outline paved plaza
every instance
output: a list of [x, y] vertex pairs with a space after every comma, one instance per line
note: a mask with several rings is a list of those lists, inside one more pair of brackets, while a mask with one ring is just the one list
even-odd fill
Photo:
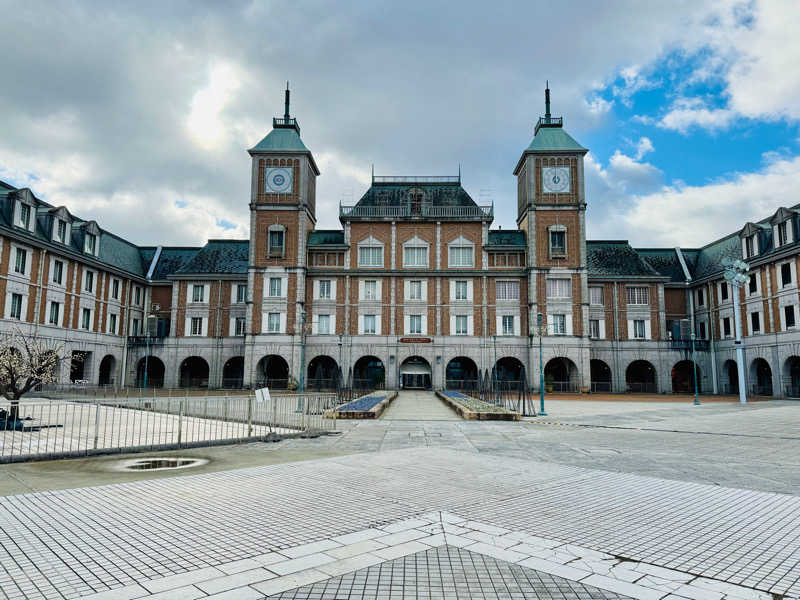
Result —
[[[800, 597], [800, 403], [706, 404], [549, 401], [547, 416], [516, 423], [405, 419], [427, 396], [409, 391], [394, 401], [395, 419], [339, 423], [340, 435], [188, 451], [210, 457], [209, 469], [184, 471], [181, 475], [113, 474], [117, 483], [93, 487], [93, 473], [74, 466], [100, 460], [72, 461], [75, 476], [51, 487], [35, 473], [54, 468], [46, 463], [0, 466], [0, 490], [39, 489], [0, 497], [0, 598], [250, 598], [692, 598], [727, 599]], [[243, 464], [260, 465], [234, 469], [233, 455]]]

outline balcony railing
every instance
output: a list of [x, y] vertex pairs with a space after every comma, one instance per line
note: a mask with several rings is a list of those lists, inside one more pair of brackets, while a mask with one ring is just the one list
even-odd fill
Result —
[[372, 176], [373, 183], [460, 183], [460, 176]]
[[128, 345], [131, 346], [158, 345], [164, 343], [164, 337], [154, 336], [128, 336]]
[[381, 218], [410, 218], [414, 217], [425, 218], [493, 218], [493, 205], [473, 206], [413, 206], [409, 205], [403, 206], [348, 206], [340, 205], [340, 217], [355, 218], [368, 218], [372, 217]]
[[[672, 349], [677, 350], [683, 350], [692, 351], [692, 343], [691, 339], [678, 338], [678, 339], [673, 338], [670, 341]], [[709, 351], [709, 340], [696, 339], [694, 342], [695, 347], [695, 351]]]
[[535, 129], [535, 135], [541, 127], [563, 127], [563, 117], [540, 117], [537, 122]]
[[300, 127], [296, 118], [285, 118], [273, 117], [273, 128], [295, 128], [299, 136], [300, 131]]

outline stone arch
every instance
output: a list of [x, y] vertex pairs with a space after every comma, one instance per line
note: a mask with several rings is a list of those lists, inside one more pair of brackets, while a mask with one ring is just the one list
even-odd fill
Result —
[[751, 362], [750, 369], [750, 390], [753, 395], [760, 396], [773, 396], [773, 383], [772, 370], [768, 362], [764, 358], [758, 357]]
[[637, 393], [657, 393], [658, 389], [657, 376], [655, 368], [649, 361], [643, 360], [634, 360], [626, 367], [626, 387], [628, 392]]
[[612, 373], [610, 367], [605, 361], [598, 359], [591, 359], [590, 364], [590, 380], [592, 392], [601, 392], [610, 393], [612, 390]]
[[116, 358], [112, 355], [107, 355], [101, 360], [99, 368], [98, 383], [101, 386], [113, 385], [115, 382], [115, 374], [114, 372], [116, 364]]
[[723, 383], [723, 393], [730, 394], [738, 394], [739, 392], [738, 370], [736, 361], [729, 359], [723, 363], [723, 373], [726, 380]]
[[545, 384], [549, 391], [562, 392], [578, 392], [580, 384], [580, 378], [577, 366], [572, 360], [566, 357], [556, 357], [549, 360], [544, 367]]
[[140, 359], [137, 365], [137, 370], [136, 387], [143, 387], [160, 388], [164, 386], [165, 366], [163, 362], [157, 357], [150, 355]]
[[383, 363], [379, 358], [369, 355], [360, 357], [355, 363], [353, 367], [353, 374], [352, 383], [353, 387], [359, 387], [364, 388], [371, 387], [377, 389], [382, 389], [385, 383], [385, 368]]
[[477, 365], [471, 358], [460, 356], [452, 359], [448, 362], [445, 372], [445, 388], [448, 389], [460, 390], [464, 389], [471, 390], [478, 388], [478, 382], [479, 374]]
[[672, 393], [684, 393], [693, 394], [695, 390], [695, 375], [697, 378], [697, 389], [698, 393], [702, 392], [701, 382], [702, 377], [699, 365], [697, 366], [690, 360], [681, 360], [673, 366], [671, 371]]
[[257, 375], [256, 377], [257, 387], [267, 387], [275, 389], [287, 389], [289, 385], [289, 366], [285, 359], [279, 355], [266, 355], [260, 359], [257, 365]]
[[783, 366], [783, 384], [784, 393], [787, 397], [794, 398], [800, 398], [800, 357], [792, 355], [786, 359]]
[[180, 366], [179, 373], [179, 386], [183, 388], [207, 388], [209, 381], [209, 366], [206, 360], [198, 356], [190, 356], [183, 360]]
[[314, 391], [335, 390], [337, 386], [337, 379], [339, 367], [336, 361], [328, 355], [320, 355], [313, 358], [308, 365], [305, 384], [305, 389]]
[[403, 389], [430, 389], [432, 384], [432, 371], [430, 363], [424, 358], [419, 356], [410, 356], [402, 362], [399, 369], [400, 373], [400, 387]]
[[243, 386], [244, 372], [244, 356], [235, 356], [228, 359], [223, 366], [222, 377], [222, 387], [225, 388], [239, 389]]

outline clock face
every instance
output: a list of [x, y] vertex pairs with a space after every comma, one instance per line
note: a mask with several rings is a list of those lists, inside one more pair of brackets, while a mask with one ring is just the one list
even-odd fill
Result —
[[291, 168], [279, 167], [281, 168], [267, 168], [265, 171], [265, 193], [287, 194], [292, 192], [293, 186], [293, 172]]
[[543, 191], [546, 193], [570, 193], [570, 171], [569, 167], [542, 167], [542, 174]]

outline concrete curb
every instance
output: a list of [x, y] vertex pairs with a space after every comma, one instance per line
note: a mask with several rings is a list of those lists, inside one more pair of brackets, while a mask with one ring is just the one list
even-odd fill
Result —
[[447, 396], [441, 392], [437, 390], [436, 395], [465, 420], [488, 420], [511, 421], [519, 421], [521, 417], [519, 414], [508, 411], [499, 412], [478, 412], [472, 411], [462, 405], [455, 400]]
[[378, 419], [384, 411], [398, 395], [398, 392], [390, 392], [380, 403], [379, 403], [367, 411], [340, 411], [336, 409], [328, 411], [324, 414], [325, 418], [338, 419]]

